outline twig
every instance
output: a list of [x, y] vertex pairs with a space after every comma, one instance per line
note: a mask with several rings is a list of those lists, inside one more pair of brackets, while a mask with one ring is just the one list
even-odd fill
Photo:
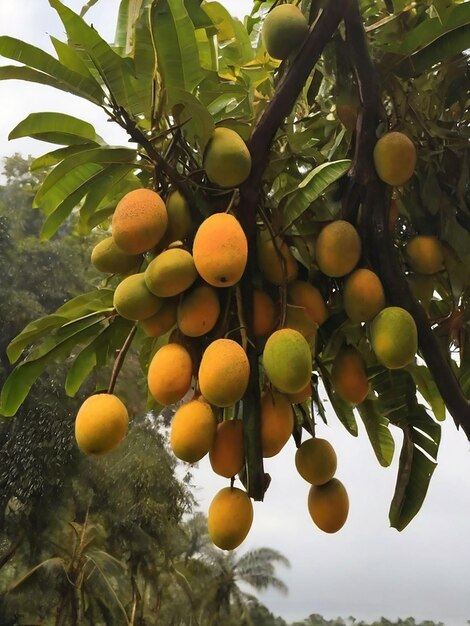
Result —
[[112, 394], [114, 391], [118, 376], [123, 365], [125, 358], [134, 338], [135, 334], [137, 330], [137, 322], [132, 328], [127, 337], [122, 347], [118, 353], [113, 368], [110, 381], [107, 392], [108, 394]]

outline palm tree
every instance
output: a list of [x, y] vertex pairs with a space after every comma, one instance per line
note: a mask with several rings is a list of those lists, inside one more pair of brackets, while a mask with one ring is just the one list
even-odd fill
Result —
[[283, 593], [287, 593], [287, 586], [276, 574], [276, 565], [281, 564], [288, 567], [290, 564], [287, 558], [274, 549], [264, 547], [251, 550], [240, 556], [235, 552], [224, 552], [212, 546], [208, 546], [205, 551], [205, 557], [210, 563], [211, 576], [206, 591], [206, 601], [204, 607], [204, 623], [208, 626], [229, 626], [232, 618], [237, 626], [248, 625], [252, 624], [249, 614], [250, 604], [256, 601], [256, 597], [242, 588], [247, 585], [256, 591], [263, 591], [269, 588], [275, 588]]

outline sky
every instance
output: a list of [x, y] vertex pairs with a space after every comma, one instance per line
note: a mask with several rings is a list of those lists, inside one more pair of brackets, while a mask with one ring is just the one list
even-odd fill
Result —
[[[444, 423], [439, 462], [430, 486], [427, 498], [419, 514], [401, 534], [389, 527], [388, 511], [397, 471], [400, 436], [395, 430], [397, 449], [392, 467], [384, 469], [379, 466], [362, 427], [358, 438], [351, 437], [330, 411], [328, 426], [319, 423], [316, 435], [328, 439], [336, 449], [338, 460], [337, 477], [346, 485], [350, 500], [350, 516], [343, 529], [335, 535], [324, 534], [313, 525], [307, 510], [308, 484], [296, 473], [294, 463], [295, 446], [290, 442], [277, 457], [264, 461], [272, 480], [263, 503], [256, 503], [253, 527], [240, 551], [263, 546], [275, 547], [290, 559], [291, 568], [279, 568], [278, 574], [290, 588], [287, 597], [272, 591], [259, 597], [272, 611], [288, 620], [301, 619], [314, 612], [329, 617], [354, 615], [358, 619], [392, 618], [414, 616], [417, 620], [430, 619], [443, 622], [448, 626], [463, 626], [470, 617], [470, 449], [463, 433], [458, 432], [450, 418]], [[58, 111], [76, 115], [94, 124], [99, 134], [112, 144], [125, 144], [127, 140], [122, 131], [111, 126], [98, 108], [82, 100], [39, 85], [10, 81], [0, 82], [0, 157], [18, 152], [36, 156], [47, 151], [48, 144], [25, 139], [8, 142], [7, 135], [11, 129], [31, 112]], [[0, 33], [19, 38], [52, 52], [48, 35], [64, 38], [60, 22], [46, 0], [0, 0]], [[202, 511], [207, 511], [211, 499], [228, 481], [213, 474], [206, 457], [195, 470], [193, 482]], [[113, 40], [116, 0], [100, 0], [86, 16], [109, 42]], [[223, 0], [233, 15], [241, 17], [251, 8], [249, 0]], [[76, 11], [81, 8], [82, 0], [67, 0], [66, 4]], [[11, 63], [2, 59], [0, 65]]]

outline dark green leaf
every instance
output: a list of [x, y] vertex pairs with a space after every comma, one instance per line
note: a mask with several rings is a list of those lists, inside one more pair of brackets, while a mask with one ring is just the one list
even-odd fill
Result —
[[2, 389], [0, 404], [0, 414], [7, 416], [13, 416], [24, 401], [34, 383], [49, 364], [57, 360], [62, 360], [68, 357], [75, 346], [86, 341], [97, 333], [103, 320], [94, 316], [90, 319], [80, 320], [72, 324], [68, 331], [63, 331], [54, 338], [50, 337], [41, 348], [32, 352], [26, 360], [14, 369], [7, 379]]
[[370, 441], [380, 465], [386, 467], [391, 464], [393, 457], [395, 446], [394, 440], [388, 428], [389, 421], [380, 414], [377, 401], [369, 399], [367, 399], [357, 406], [358, 411], [364, 424]]
[[57, 149], [40, 156], [33, 160], [30, 167], [31, 171], [34, 171], [51, 167], [59, 163], [66, 158], [79, 152], [92, 149], [96, 147], [96, 143], [90, 143], [86, 144], [82, 144], [60, 148]]
[[286, 195], [287, 201], [283, 210], [283, 225], [286, 229], [307, 210], [315, 200], [321, 196], [327, 189], [332, 184], [344, 175], [350, 167], [351, 161], [347, 159], [343, 160], [325, 163], [315, 168], [299, 183], [298, 188]]
[[444, 402], [440, 394], [435, 381], [427, 367], [413, 364], [407, 367], [407, 369], [411, 374], [417, 386], [418, 390], [426, 401], [430, 406], [437, 420], [441, 421], [445, 420], [446, 414], [446, 410]]

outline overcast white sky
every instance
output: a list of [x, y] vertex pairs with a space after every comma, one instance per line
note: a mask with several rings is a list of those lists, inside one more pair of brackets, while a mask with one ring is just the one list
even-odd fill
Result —
[[[279, 570], [279, 574], [289, 586], [289, 595], [285, 597], [272, 591], [260, 597], [273, 612], [291, 621], [317, 612], [329, 617], [353, 615], [361, 619], [377, 618], [383, 615], [390, 618], [413, 616], [418, 620], [426, 619], [441, 620], [448, 626], [462, 626], [470, 616], [470, 463], [469, 446], [463, 434], [457, 432], [451, 420], [445, 422], [438, 467], [431, 484], [427, 499], [417, 518], [401, 534], [389, 527], [387, 514], [393, 491], [399, 453], [390, 469], [378, 466], [363, 429], [358, 439], [352, 438], [332, 415], [329, 426], [319, 425], [317, 434], [326, 438], [335, 446], [339, 462], [337, 475], [348, 488], [350, 499], [350, 515], [346, 526], [336, 535], [325, 535], [311, 523], [306, 506], [308, 486], [296, 473], [294, 466], [295, 447], [290, 443], [277, 458], [266, 460], [266, 469], [273, 478], [264, 503], [256, 503], [253, 528], [242, 549], [264, 546], [277, 547], [291, 560], [291, 570]], [[42, 86], [14, 81], [0, 82], [0, 157], [16, 152], [37, 155], [47, 152], [47, 144], [26, 140], [7, 141], [8, 132], [29, 113], [37, 111], [60, 111], [79, 116], [94, 124], [101, 135], [112, 144], [127, 141], [121, 131], [107, 123], [101, 111], [84, 101]], [[48, 34], [62, 37], [61, 24], [46, 0], [0, 0], [0, 33], [18, 37], [52, 52]], [[198, 497], [204, 511], [217, 490], [228, 482], [212, 474], [208, 461], [204, 459], [195, 473]], [[110, 42], [113, 38], [115, 12], [119, 0], [101, 0], [86, 16]], [[251, 7], [248, 0], [223, 0], [233, 15], [241, 16]], [[82, 0], [67, 0], [66, 4], [79, 11]]]

